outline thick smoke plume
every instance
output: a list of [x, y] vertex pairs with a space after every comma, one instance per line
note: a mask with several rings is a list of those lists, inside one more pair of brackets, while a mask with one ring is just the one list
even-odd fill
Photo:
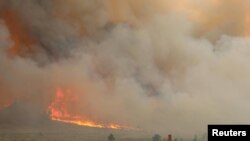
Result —
[[249, 31], [250, 19], [249, 2], [244, 0], [205, 0], [201, 1], [191, 0], [180, 1], [154, 0], [62, 0], [55, 1], [46, 0], [0, 0], [0, 108], [4, 108], [12, 103], [19, 102], [28, 103], [34, 106], [34, 111], [46, 112], [48, 106], [54, 98], [55, 90], [59, 87], [67, 91], [71, 91], [77, 102], [69, 102], [68, 108], [71, 112], [97, 121], [108, 122], [114, 122], [137, 127], [144, 130], [164, 133], [169, 132], [181, 135], [190, 135], [204, 132], [208, 123], [248, 123], [250, 116], [249, 104], [250, 100], [250, 61], [250, 44]]

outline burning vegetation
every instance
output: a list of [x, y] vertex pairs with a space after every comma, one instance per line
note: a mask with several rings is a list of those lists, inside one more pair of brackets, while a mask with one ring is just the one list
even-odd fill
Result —
[[49, 113], [52, 120], [58, 121], [66, 123], [76, 124], [77, 125], [91, 127], [102, 128], [121, 129], [136, 129], [131, 127], [130, 127], [113, 123], [103, 124], [104, 123], [99, 123], [96, 121], [91, 121], [93, 120], [86, 118], [88, 117], [83, 117], [75, 114], [71, 114], [69, 110], [68, 112], [68, 105], [73, 102], [80, 102], [78, 98], [73, 95], [71, 90], [69, 89], [65, 91], [61, 88], [57, 88], [55, 98], [52, 102], [48, 108]]

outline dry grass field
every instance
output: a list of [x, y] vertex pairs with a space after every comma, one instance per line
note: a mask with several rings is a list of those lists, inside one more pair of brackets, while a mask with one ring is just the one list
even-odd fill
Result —
[[50, 127], [36, 128], [31, 128], [27, 129], [23, 128], [16, 129], [10, 128], [2, 129], [0, 126], [0, 141], [105, 141], [109, 140], [107, 138], [110, 133], [113, 133], [115, 137], [115, 141], [149, 141], [151, 140], [151, 136], [139, 131], [126, 131], [122, 130], [102, 129], [90, 128], [73, 126], [69, 125], [69, 126]]
[[[80, 130], [50, 131], [1, 131], [0, 136], [0, 141], [108, 141], [107, 137], [110, 133], [107, 131], [96, 129], [97, 130], [92, 130], [82, 129], [84, 130]], [[148, 134], [143, 137], [141, 133], [138, 133], [141, 135], [137, 136], [133, 133], [129, 134], [128, 132], [124, 131], [115, 131], [114, 134], [115, 137], [115, 141], [152, 141], [152, 136], [151, 138]], [[193, 141], [193, 139], [178, 139], [176, 140], [178, 141]], [[200, 139], [196, 141], [205, 141], [207, 141], [203, 139], [201, 140]], [[173, 140], [173, 141], [177, 141], [175, 140]]]
[[[59, 125], [55, 126], [33, 127], [26, 128], [28, 127], [11, 128], [13, 127], [4, 127], [4, 130], [0, 125], [0, 141], [108, 141], [107, 137], [111, 132], [114, 136], [116, 141], [152, 141], [152, 137], [154, 134], [141, 131], [129, 131], [123, 130], [103, 129], [93, 128], [83, 127], [71, 125], [64, 125], [59, 124]], [[180, 139], [180, 138], [176, 140], [179, 141], [193, 141], [193, 139]], [[206, 139], [199, 139], [196, 141], [206, 141]]]

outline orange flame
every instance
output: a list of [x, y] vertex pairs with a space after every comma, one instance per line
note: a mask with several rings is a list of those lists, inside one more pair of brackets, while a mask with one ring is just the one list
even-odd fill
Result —
[[1, 101], [0, 106], [0, 110], [8, 107], [12, 104], [12, 101], [7, 101], [2, 103]]
[[[8, 91], [4, 91], [4, 89], [1, 89], [2, 88], [4, 88], [0, 86], [0, 96], [1, 97], [0, 102], [0, 110], [1, 110], [10, 106], [13, 104], [13, 99], [14, 97], [12, 95], [1, 95], [2, 93], [6, 94], [7, 92], [9, 94]], [[0, 84], [1, 86], [1, 82]]]
[[23, 55], [23, 53], [30, 52], [32, 51], [32, 46], [35, 42], [35, 40], [30, 36], [28, 31], [26, 27], [21, 20], [17, 12], [7, 9], [9, 10], [4, 10], [1, 14], [0, 12], [0, 16], [2, 16], [9, 30], [11, 38], [14, 42], [14, 44], [8, 51], [11, 56], [19, 55]]
[[99, 123], [88, 119], [79, 115], [73, 114], [70, 113], [67, 108], [67, 102], [68, 102], [73, 99], [74, 99], [74, 96], [72, 95], [70, 90], [68, 91], [63, 91], [63, 89], [57, 87], [55, 99], [53, 100], [48, 109], [48, 112], [49, 110], [51, 120], [67, 123], [83, 126], [99, 128], [103, 128], [120, 129], [129, 129], [127, 130], [133, 129], [133, 128], [126, 126], [113, 123], [105, 124]]

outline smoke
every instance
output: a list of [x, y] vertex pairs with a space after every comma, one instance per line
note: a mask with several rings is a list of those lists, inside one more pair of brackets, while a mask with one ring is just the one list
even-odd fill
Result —
[[199, 2], [192, 0], [188, 0], [181, 2], [158, 0], [139, 0], [135, 1], [129, 0], [78, 0], [70, 1], [28, 0], [24, 1], [8, 0], [2, 0], [0, 4], [0, 98], [1, 107], [17, 101], [34, 104], [39, 109], [44, 112], [55, 95], [55, 89], [59, 87], [71, 91], [78, 101], [67, 106], [70, 112], [98, 121], [107, 122], [115, 122], [140, 128], [144, 130], [164, 133], [169, 132], [181, 135], [189, 135], [205, 132], [208, 123], [248, 123], [250, 113], [248, 107], [250, 100], [249, 94], [250, 74], [250, 47], [250, 40], [248, 36], [249, 12], [249, 2], [232, 0], [214, 1], [205, 1]]

